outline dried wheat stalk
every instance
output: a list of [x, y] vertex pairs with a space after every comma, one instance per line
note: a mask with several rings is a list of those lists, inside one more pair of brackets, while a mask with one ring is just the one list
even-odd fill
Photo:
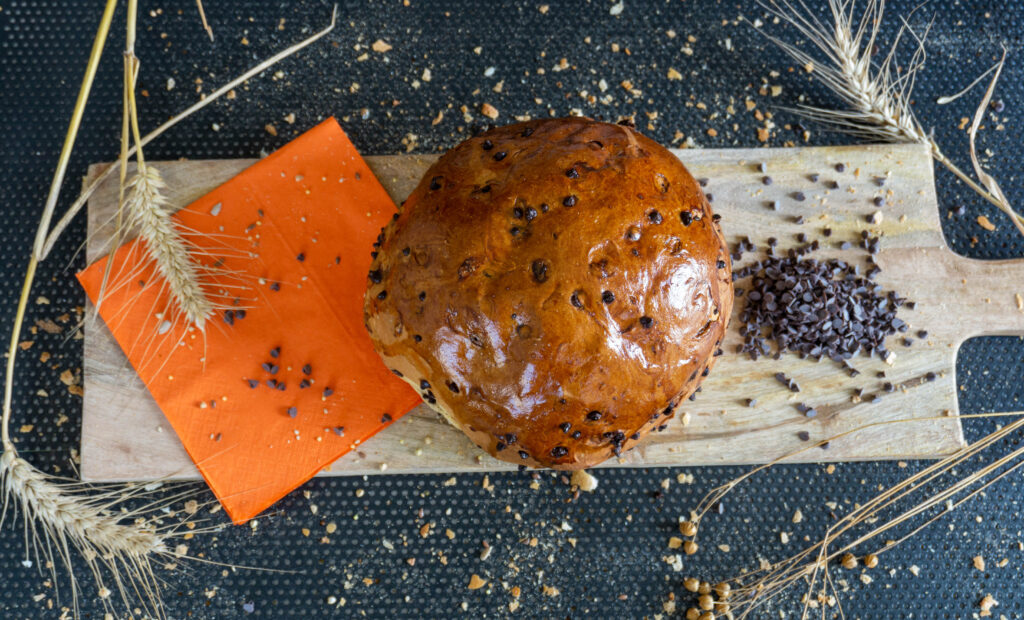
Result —
[[[726, 605], [735, 618], [761, 617], [765, 605], [781, 596], [795, 585], [803, 584], [808, 590], [803, 599], [805, 618], [811, 605], [835, 605], [841, 614], [841, 603], [829, 572], [831, 565], [842, 556], [894, 529], [941, 507], [945, 509], [919, 523], [909, 533], [876, 548], [872, 555], [877, 557], [903, 543], [939, 519], [949, 514], [1003, 478], [1024, 467], [1024, 448], [1017, 448], [972, 472], [959, 471], [998, 443], [1024, 428], [1024, 414], [972, 414], [961, 418], [979, 418], [1015, 416], [1019, 418], [949, 456], [936, 462], [856, 507], [829, 527], [821, 539], [788, 558], [726, 580], [729, 596]], [[698, 527], [711, 508], [746, 479], [803, 451], [874, 426], [918, 422], [922, 419], [902, 419], [871, 424], [851, 430], [757, 468], [712, 490], [702, 499], [695, 512], [694, 527]], [[865, 524], [872, 525], [867, 532], [857, 533], [857, 528]], [[890, 510], [901, 510], [895, 516], [880, 518]]]
[[[1014, 210], [994, 179], [984, 172], [974, 153], [977, 124], [970, 136], [972, 163], [981, 184], [972, 179], [947, 157], [930, 132], [926, 131], [913, 112], [910, 103], [915, 80], [926, 61], [925, 41], [928, 30], [918, 36], [904, 18], [896, 40], [880, 63], [872, 62], [883, 17], [884, 0], [866, 0], [858, 18], [855, 0], [827, 0], [832, 23], [826, 24], [801, 0], [757, 0], [772, 16], [792, 27], [821, 53], [820, 59], [803, 49], [758, 29], [763, 34], [800, 64], [814, 66], [813, 75], [841, 99], [847, 109], [801, 106], [795, 111], [811, 119], [861, 137], [892, 142], [911, 142], [927, 146], [933, 157], [983, 198], [1005, 213], [1020, 233], [1024, 236], [1024, 218]], [[903, 38], [913, 39], [914, 49], [907, 67], [899, 70], [895, 67], [897, 51]], [[997, 70], [988, 93], [974, 116], [978, 124], [1000, 74]]]
[[[136, 146], [128, 149], [123, 142], [122, 160], [108, 168], [72, 207], [51, 231], [50, 224], [118, 0], [108, 0], [94, 39], [83, 79], [34, 240], [11, 331], [5, 370], [2, 417], [0, 421], [0, 487], [3, 498], [0, 508], [0, 527], [4, 523], [8, 507], [21, 512], [26, 534], [26, 552], [34, 550], [37, 561], [42, 557], [54, 574], [61, 565], [70, 577], [74, 615], [78, 616], [77, 581], [71, 565], [73, 552], [84, 558], [105, 603], [116, 590], [127, 608], [131, 599], [144, 599], [146, 616], [164, 616], [158, 585], [152, 572], [153, 562], [163, 555], [175, 555], [168, 551], [168, 542], [177, 536], [177, 530], [158, 527], [152, 515], [164, 515], [161, 509], [182, 498], [178, 495], [132, 510], [125, 508], [125, 501], [139, 498], [139, 493], [123, 487], [101, 492], [91, 485], [59, 480], [38, 470], [20, 456], [10, 434], [18, 345], [37, 268], [97, 184], [117, 170], [125, 171], [128, 157], [137, 152], [140, 166], [137, 176], [129, 183], [122, 182], [122, 198], [129, 216], [124, 223], [139, 228], [158, 268], [175, 292], [183, 314], [195, 324], [210, 314], [185, 242], [168, 217], [159, 174], [152, 166], [145, 167], [139, 148], [242, 82], [326, 35], [335, 27], [336, 7], [329, 27], [271, 57], [141, 138], [134, 101], [134, 81], [138, 66], [132, 48], [136, 0], [129, 0], [129, 44], [126, 65], [125, 136], [130, 123]], [[104, 584], [106, 574], [114, 590]]]
[[206, 320], [214, 312], [214, 306], [203, 289], [199, 269], [189, 253], [189, 247], [171, 216], [172, 214], [162, 193], [165, 185], [155, 166], [147, 165], [139, 171], [130, 183], [126, 207], [129, 214], [128, 226], [139, 231], [141, 239], [145, 242], [148, 254], [165, 283], [176, 310], [180, 312], [187, 324], [192, 324], [202, 331]]

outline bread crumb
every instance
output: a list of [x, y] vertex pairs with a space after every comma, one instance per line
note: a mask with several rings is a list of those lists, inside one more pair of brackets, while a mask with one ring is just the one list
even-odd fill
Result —
[[384, 53], [394, 48], [386, 42], [381, 39], [377, 39], [371, 46], [374, 52]]
[[795, 512], [792, 518], [792, 522], [794, 523], [798, 523], [802, 522], [803, 518], [802, 511], [798, 508]]
[[492, 105], [488, 103], [481, 104], [480, 110], [483, 115], [493, 120], [498, 118], [499, 114], [498, 110]]
[[972, 562], [973, 566], [976, 570], [984, 572], [986, 567], [985, 561], [983, 556], [979, 555], [973, 558]]
[[991, 609], [995, 606], [999, 605], [998, 601], [990, 594], [986, 594], [979, 603], [979, 606], [982, 612], [981, 615], [986, 616], [991, 615]]
[[977, 216], [977, 221], [978, 225], [987, 230], [992, 231], [996, 230], [996, 226], [984, 215]]
[[675, 69], [670, 67], [667, 73], [667, 79], [672, 80], [678, 81], [684, 79], [681, 73]]
[[584, 470], [577, 470], [573, 472], [570, 481], [571, 485], [577, 486], [581, 491], [588, 492], [592, 492], [598, 487], [598, 479]]
[[471, 577], [468, 585], [468, 589], [472, 590], [476, 590], [481, 588], [487, 584], [487, 580], [483, 579], [474, 573]]

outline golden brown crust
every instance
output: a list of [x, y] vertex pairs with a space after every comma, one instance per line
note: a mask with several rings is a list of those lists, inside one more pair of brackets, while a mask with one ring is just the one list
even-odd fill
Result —
[[588, 468], [627, 448], [672, 416], [672, 409], [695, 390], [715, 358], [733, 304], [729, 252], [698, 183], [667, 149], [626, 127], [577, 118], [530, 121], [495, 129], [459, 144], [432, 166], [405, 204], [399, 217], [382, 230], [365, 303], [366, 326], [382, 359], [425, 396], [426, 400], [491, 455], [518, 464], [570, 469]]

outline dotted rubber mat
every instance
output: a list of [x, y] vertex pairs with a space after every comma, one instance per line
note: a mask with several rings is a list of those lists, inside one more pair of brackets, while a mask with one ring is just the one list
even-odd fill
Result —
[[[550, 472], [480, 475], [319, 479], [306, 484], [252, 524], [186, 540], [189, 555], [219, 563], [272, 569], [268, 572], [186, 561], [160, 573], [168, 618], [450, 617], [631, 618], [667, 616], [674, 596], [678, 616], [694, 601], [681, 584], [689, 574], [715, 582], [766, 560], [782, 560], [818, 538], [836, 517], [925, 465], [913, 462], [779, 466], [736, 488], [701, 528], [701, 551], [674, 569], [668, 539], [706, 491], [747, 470], [741, 467], [601, 471], [599, 491], [574, 498], [561, 476]], [[849, 142], [785, 111], [803, 101], [833, 106], [836, 100], [739, 17], [768, 19], [754, 2], [699, 0], [615, 1], [343, 1], [334, 33], [184, 122], [146, 149], [149, 159], [254, 157], [273, 150], [327, 115], [335, 115], [363, 153], [435, 152], [450, 147], [490, 121], [479, 110], [487, 102], [500, 111], [498, 121], [579, 112], [607, 120], [634, 115], [640, 130], [667, 145], [691, 139], [696, 147], [760, 146], [756, 113], [772, 112], [771, 146], [805, 143], [815, 145]], [[0, 317], [9, 329], [29, 249], [103, 2], [0, 0], [0, 154], [0, 274]], [[998, 600], [993, 617], [1024, 615], [1024, 559], [1021, 474], [1015, 472], [980, 497], [883, 556], [877, 569], [836, 570], [845, 618], [974, 618], [986, 593]], [[932, 0], [909, 19], [919, 29], [932, 22], [926, 68], [916, 83], [915, 110], [956, 162], [970, 169], [964, 124], [983, 93], [979, 87], [951, 105], [936, 106], [936, 97], [957, 92], [992, 64], [1005, 45], [1010, 56], [978, 144], [984, 160], [1015, 205], [1024, 205], [1020, 161], [1024, 113], [1024, 3]], [[205, 37], [193, 0], [140, 2], [139, 35], [141, 125], [149, 129], [256, 62], [328, 23], [331, 4], [318, 1], [204, 2], [216, 40]], [[34, 289], [16, 377], [14, 435], [23, 454], [46, 471], [71, 475], [80, 433], [81, 399], [68, 391], [61, 374], [81, 372], [81, 342], [66, 337], [84, 296], [70, 274], [82, 266], [84, 219], [78, 218], [42, 269]], [[962, 413], [1024, 409], [1024, 342], [1018, 337], [973, 339], [962, 348], [957, 367]], [[942, 170], [936, 172], [944, 230], [953, 249], [970, 256], [989, 259], [1021, 257], [1024, 246], [1008, 219]], [[68, 206], [89, 163], [116, 157], [120, 125], [123, 6], [107, 46], [59, 208]], [[0, 618], [58, 617], [68, 602], [66, 581], [59, 602], [47, 571], [27, 566], [20, 520], [0, 528]], [[764, 618], [799, 617], [802, 586], [760, 612]], [[103, 619], [105, 611], [89, 581], [83, 578], [82, 616]], [[917, 2], [887, 2], [885, 41]], [[975, 440], [1008, 420], [966, 420], [967, 438]], [[1021, 442], [1018, 434], [992, 449], [1003, 455]], [[997, 227], [990, 233], [974, 221], [984, 213]], [[481, 589], [466, 588], [473, 573], [489, 582]], [[28, 328], [54, 321], [61, 333]], [[985, 559], [985, 571], [973, 567], [976, 555]], [[197, 486], [200, 502], [212, 499]], [[378, 39], [392, 48], [376, 52]]]

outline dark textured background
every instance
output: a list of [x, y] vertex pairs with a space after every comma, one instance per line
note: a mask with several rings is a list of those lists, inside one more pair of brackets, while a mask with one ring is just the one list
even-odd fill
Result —
[[[701, 530], [703, 550], [677, 574], [662, 559], [675, 522], [711, 487], [743, 472], [745, 468], [693, 468], [694, 484], [676, 484], [677, 469], [602, 470], [600, 491], [571, 502], [567, 485], [546, 471], [532, 490], [530, 474], [492, 474], [493, 491], [482, 488], [480, 477], [412, 476], [315, 480], [293, 493], [255, 523], [188, 541], [190, 553], [210, 560], [293, 572], [255, 572], [189, 562], [163, 575], [168, 616], [181, 618], [344, 616], [397, 617], [507, 616], [511, 586], [521, 587], [520, 617], [639, 617], [656, 615], [687, 574], [719, 580], [764, 558], [779, 560], [820, 535], [831, 520], [826, 502], [838, 502], [838, 514], [922, 465], [840, 464], [831, 475], [816, 465], [778, 467], [736, 490]], [[403, 153], [411, 137], [416, 151], [429, 152], [451, 147], [486, 119], [477, 112], [484, 101], [500, 109], [502, 123], [517, 115], [569, 114], [573, 108], [606, 120], [634, 114], [645, 133], [667, 144], [679, 130], [703, 147], [757, 146], [756, 122], [741, 104], [749, 96], [761, 110], [796, 104], [798, 93], [825, 105], [834, 101], [737, 17], [762, 15], [751, 2], [690, 0], [645, 3], [627, 0], [620, 16], [610, 16], [611, 1], [550, 2], [546, 15], [538, 2], [372, 2], [344, 0], [338, 27], [328, 38], [240, 89], [236, 100], [217, 102], [146, 149], [150, 159], [252, 157], [271, 151], [327, 115], [335, 115], [364, 154]], [[0, 168], [0, 316], [9, 328], [26, 258], [102, 5], [101, 1], [0, 1], [0, 124], [3, 164]], [[1001, 601], [996, 614], [1020, 618], [1024, 605], [1020, 474], [992, 487], [985, 496], [885, 556], [866, 586], [854, 570], [835, 573], [850, 583], [842, 599], [847, 618], [971, 618], [985, 592]], [[269, 54], [327, 24], [328, 2], [205, 2], [217, 42], [205, 38], [192, 0], [142, 1], [139, 42], [142, 125], [153, 126]], [[1011, 53], [997, 97], [1007, 106], [980, 137], [988, 161], [1014, 204], [1024, 204], [1021, 186], [1024, 10], [1020, 2], [933, 0], [911, 20], [918, 27], [933, 16], [928, 65], [915, 93], [918, 113], [954, 157], [966, 166], [966, 135], [956, 127], [978, 101], [980, 88], [952, 106], [935, 106], [935, 97], [957, 91], [993, 62], [1002, 44]], [[36, 344], [19, 358], [14, 429], [20, 450], [43, 469], [67, 473], [79, 441], [81, 403], [58, 380], [63, 369], [80, 369], [80, 342], [25, 332]], [[957, 367], [964, 413], [1024, 409], [1024, 343], [1018, 337], [970, 340], [962, 349]], [[982, 258], [1020, 257], [1024, 246], [1007, 219], [940, 170], [936, 177], [947, 239], [961, 253]], [[118, 147], [123, 11], [107, 47], [60, 205], [67, 206], [88, 163], [113, 159]], [[45, 576], [24, 567], [21, 523], [0, 530], [0, 618], [58, 617]], [[84, 300], [70, 273], [83, 265], [73, 254], [85, 237], [81, 217], [43, 268], [32, 297], [46, 296], [50, 305], [31, 304], [28, 324], [68, 312]], [[776, 110], [773, 147], [801, 139], [788, 112]], [[968, 438], [979, 438], [1005, 419], [966, 421]], [[886, 36], [915, 3], [891, 2]], [[83, 615], [104, 617], [87, 582]], [[796, 609], [800, 587], [787, 602], [764, 611], [763, 618]], [[845, 141], [811, 126], [811, 145]], [[465, 589], [472, 572], [492, 581], [484, 590]], [[613, 95], [610, 104], [589, 104], [579, 92]], [[784, 87], [776, 99], [757, 93], [763, 82]], [[986, 233], [973, 220], [986, 213], [999, 230]], [[395, 47], [385, 55], [367, 49], [379, 37]], [[617, 85], [628, 78], [643, 94], [635, 99]], [[945, 210], [965, 203], [967, 215], [946, 218]], [[974, 555], [986, 557], [986, 573], [970, 568]], [[495, 547], [487, 561], [479, 560], [482, 540]], [[669, 66], [686, 75], [681, 82], [665, 78]], [[421, 539], [419, 528], [435, 522], [434, 534]], [[346, 599], [344, 608], [327, 606], [330, 596]], [[806, 516], [800, 525], [790, 521], [796, 507]], [[544, 596], [543, 585], [558, 587], [558, 597]], [[37, 361], [41, 350], [55, 355], [46, 365]], [[778, 542], [780, 530], [793, 536], [787, 547]], [[413, 87], [426, 67], [433, 79]], [[1019, 436], [998, 447], [1000, 453], [1021, 441]], [[269, 122], [278, 128], [275, 138], [263, 129]], [[691, 35], [692, 57], [681, 53]], [[568, 69], [552, 70], [564, 56]]]

